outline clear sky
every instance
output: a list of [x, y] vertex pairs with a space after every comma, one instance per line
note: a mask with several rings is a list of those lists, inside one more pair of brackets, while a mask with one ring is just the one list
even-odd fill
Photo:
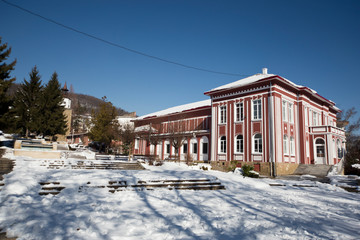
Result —
[[[285, 77], [297, 84], [307, 86], [315, 90], [324, 97], [334, 101], [340, 109], [346, 109], [355, 106], [360, 112], [360, 0], [300, 0], [256, 0], [242, 1], [182, 0], [105, 1], [75, 0], [39, 0], [35, 1], [15, 0], [7, 0], [37, 14], [104, 40], [153, 56], [198, 68], [243, 75], [252, 75], [261, 72], [262, 67], [267, 67], [271, 73]], [[11, 59], [17, 58], [16, 68], [13, 74], [19, 83], [26, 79], [33, 66], [37, 65], [45, 84], [55, 70], [59, 74], [59, 81], [73, 87], [75, 92], [92, 95], [100, 98], [105, 96], [116, 106], [129, 111], [136, 111], [139, 116], [174, 106], [207, 99], [202, 93], [216, 87], [235, 81], [245, 76], [215, 74], [182, 67], [139, 55], [69, 30], [23, 11], [7, 4], [0, 0], [0, 37], [12, 47]]]

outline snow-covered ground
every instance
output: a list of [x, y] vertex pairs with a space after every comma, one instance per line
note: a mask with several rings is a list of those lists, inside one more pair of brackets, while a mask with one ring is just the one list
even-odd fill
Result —
[[[8, 236], [17, 236], [21, 239], [188, 239], [358, 239], [360, 235], [360, 194], [347, 192], [336, 186], [309, 181], [293, 181], [244, 178], [238, 174], [201, 170], [197, 167], [190, 167], [173, 163], [166, 163], [162, 166], [146, 166], [146, 171], [94, 170], [47, 169], [43, 161], [17, 157], [14, 171], [4, 177], [5, 185], [0, 193], [0, 229], [7, 231]], [[204, 191], [159, 189], [139, 191], [127, 190], [110, 194], [107, 188], [84, 188], [80, 191], [82, 186], [94, 186], [107, 185], [109, 181], [125, 180], [132, 185], [140, 180], [173, 179], [187, 179], [202, 178], [219, 179], [227, 190]], [[40, 196], [41, 182], [55, 182], [66, 188], [57, 195]], [[293, 186], [302, 184], [309, 187]], [[277, 184], [280, 186], [272, 186], [268, 184]]]

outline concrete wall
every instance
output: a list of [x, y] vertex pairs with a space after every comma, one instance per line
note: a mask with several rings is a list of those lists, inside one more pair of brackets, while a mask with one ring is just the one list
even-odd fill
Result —
[[14, 156], [21, 156], [30, 157], [38, 159], [60, 159], [61, 153], [61, 151], [40, 151], [28, 150], [18, 149], [14, 149]]

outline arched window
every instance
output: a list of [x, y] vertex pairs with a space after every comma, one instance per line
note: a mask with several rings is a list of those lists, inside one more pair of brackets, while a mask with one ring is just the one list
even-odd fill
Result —
[[321, 157], [321, 158], [325, 157], [325, 141], [321, 138], [317, 138], [319, 139], [316, 139], [315, 143], [316, 147], [316, 151], [317, 157]]
[[226, 153], [226, 137], [224, 136], [223, 135], [220, 139], [220, 147], [219, 152], [222, 153]]
[[244, 150], [243, 143], [243, 137], [242, 135], [238, 135], [236, 138], [235, 152], [238, 153], [243, 153], [243, 148]]
[[285, 155], [288, 155], [289, 154], [288, 147], [288, 139], [287, 135], [284, 135], [283, 140], [283, 150]]
[[256, 153], [262, 153], [262, 136], [259, 132], [258, 134], [255, 134], [253, 138], [253, 152]]

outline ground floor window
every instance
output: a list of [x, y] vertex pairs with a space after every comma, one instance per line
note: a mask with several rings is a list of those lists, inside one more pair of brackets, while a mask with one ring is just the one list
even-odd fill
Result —
[[253, 152], [256, 153], [262, 153], [262, 136], [259, 132], [258, 134], [255, 134], [253, 138]]
[[189, 144], [185, 143], [183, 145], [183, 152], [185, 155], [188, 151], [188, 145]]
[[238, 153], [243, 153], [243, 148], [244, 150], [243, 143], [243, 137], [242, 135], [238, 135], [236, 138], [236, 147], [235, 152]]
[[226, 153], [226, 137], [224, 136], [223, 135], [220, 139], [220, 148], [219, 150], [221, 150], [218, 152], [222, 153]]
[[204, 154], [208, 154], [208, 144], [209, 143], [205, 142], [203, 143], [202, 144], [202, 153]]
[[166, 153], [169, 154], [170, 154], [170, 144], [166, 144]]

